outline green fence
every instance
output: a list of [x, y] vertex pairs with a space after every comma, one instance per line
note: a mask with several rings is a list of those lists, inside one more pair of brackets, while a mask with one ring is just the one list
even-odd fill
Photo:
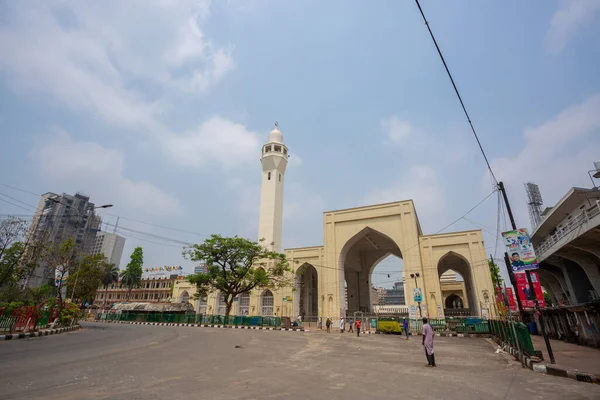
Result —
[[[24, 319], [29, 317], [17, 316], [11, 315], [11, 313], [5, 313], [4, 315], [0, 315], [0, 332], [7, 333], [13, 332], [18, 321], [20, 317], [23, 320], [19, 323], [28, 322]], [[35, 330], [44, 329], [49, 323], [51, 313], [50, 309], [46, 311], [41, 311], [39, 318], [35, 327]], [[31, 324], [26, 328], [31, 329]]]
[[168, 313], [111, 313], [107, 314], [98, 314], [97, 320], [160, 323], [193, 324], [216, 325], [248, 326], [267, 327], [281, 327], [281, 318], [269, 316], [235, 316], [231, 315], [227, 317], [223, 315], [182, 314]]
[[516, 348], [517, 348], [517, 341], [522, 352], [530, 356], [535, 355], [534, 347], [531, 340], [530, 333], [526, 325], [520, 322], [505, 321], [497, 320], [490, 320], [490, 329], [492, 334], [499, 338], [502, 342], [507, 343]]

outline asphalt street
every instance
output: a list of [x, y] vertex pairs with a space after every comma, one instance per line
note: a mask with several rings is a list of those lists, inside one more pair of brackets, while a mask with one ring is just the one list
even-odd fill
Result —
[[85, 323], [80, 331], [53, 336], [0, 342], [0, 399], [170, 399], [426, 399], [600, 399], [600, 386], [536, 373], [506, 361], [485, 339], [465, 338], [436, 338], [436, 368], [426, 368], [423, 350], [419, 338], [406, 341], [397, 336], [373, 335], [358, 338], [352, 334], [244, 330]]

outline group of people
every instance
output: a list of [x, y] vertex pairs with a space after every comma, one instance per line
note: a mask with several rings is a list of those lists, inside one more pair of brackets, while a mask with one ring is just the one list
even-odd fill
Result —
[[[348, 322], [348, 333], [353, 333], [355, 330], [358, 337], [359, 335], [360, 337], [361, 321], [360, 319], [352, 320], [351, 318]], [[331, 333], [331, 328], [333, 324], [331, 318], [327, 317], [325, 323], [327, 333]], [[346, 322], [343, 316], [340, 320], [339, 325], [340, 333], [345, 333]], [[322, 330], [322, 321], [319, 317], [318, 327]]]
[[[434, 352], [434, 333], [433, 329], [429, 323], [427, 318], [423, 318], [422, 335], [422, 344], [424, 348], [426, 357], [428, 364], [425, 366], [432, 367], [436, 367]], [[351, 318], [348, 322], [348, 333], [353, 332], [355, 327], [357, 336], [360, 336], [361, 320], [357, 318], [354, 322]], [[410, 330], [409, 320], [405, 318], [403, 321], [403, 329], [406, 336], [406, 340], [409, 340]], [[327, 317], [325, 324], [327, 333], [331, 333], [331, 328], [333, 324], [331, 318]], [[345, 333], [346, 322], [343, 316], [340, 320], [339, 325], [340, 333]], [[322, 320], [320, 317], [318, 325], [321, 330], [322, 328]]]

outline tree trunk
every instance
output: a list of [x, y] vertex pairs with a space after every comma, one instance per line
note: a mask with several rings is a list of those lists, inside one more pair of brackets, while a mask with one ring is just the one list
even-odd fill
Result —
[[226, 301], [226, 312], [225, 314], [226, 320], [229, 316], [232, 308], [233, 302], [233, 298], [230, 298], [232, 299]]

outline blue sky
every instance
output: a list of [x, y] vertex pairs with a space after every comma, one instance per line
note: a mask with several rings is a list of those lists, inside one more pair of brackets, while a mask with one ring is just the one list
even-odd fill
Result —
[[[1, 182], [37, 193], [82, 191], [98, 204], [115, 204], [103, 218], [112, 225], [120, 214], [120, 227], [194, 243], [212, 232], [256, 238], [260, 189], [260, 147], [277, 119], [292, 155], [286, 178], [284, 213], [284, 247], [322, 244], [322, 211], [413, 198], [425, 233], [434, 233], [462, 215], [493, 190], [484, 163], [416, 7], [413, 1], [348, 2], [344, 1], [169, 1], [165, 0], [84, 2], [71, 0], [0, 2], [0, 158]], [[453, 73], [498, 178], [505, 181], [520, 226], [529, 226], [523, 182], [538, 182], [547, 206], [553, 204], [572, 186], [591, 186], [586, 172], [600, 156], [600, 0], [500, 2], [422, 0], [422, 6]], [[123, 265], [134, 246], [143, 245], [147, 266], [184, 264], [177, 243], [159, 244], [145, 234], [121, 231], [127, 238]], [[495, 194], [467, 217], [448, 229], [484, 228], [487, 251], [495, 253], [497, 202]], [[0, 192], [35, 206], [36, 196], [1, 186]], [[0, 200], [0, 213], [29, 213]], [[378, 272], [399, 271], [397, 261], [379, 265]], [[383, 272], [373, 278], [377, 285], [393, 282]], [[132, 219], [201, 234], [194, 235], [145, 224]]]

